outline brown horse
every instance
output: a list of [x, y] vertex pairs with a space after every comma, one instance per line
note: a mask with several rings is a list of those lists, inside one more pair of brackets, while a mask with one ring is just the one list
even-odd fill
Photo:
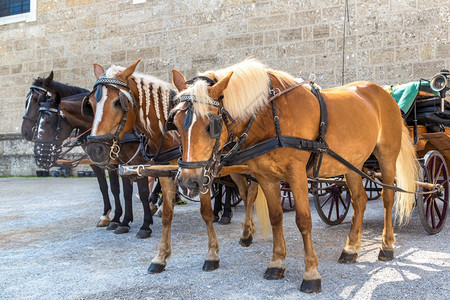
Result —
[[[159, 147], [161, 154], [179, 147], [179, 137], [173, 132], [167, 133], [162, 143], [164, 131], [164, 125], [168, 116], [172, 100], [176, 92], [172, 85], [151, 76], [134, 72], [139, 60], [127, 68], [112, 66], [106, 70], [100, 65], [94, 63], [94, 73], [97, 79], [94, 89], [84, 106], [85, 113], [94, 112], [94, 121], [91, 135], [86, 150], [92, 161], [106, 165], [110, 158], [110, 147], [107, 142], [119, 139], [134, 126], [149, 138], [149, 152], [155, 154]], [[173, 215], [173, 202], [177, 187], [173, 178], [160, 177], [163, 196], [162, 223], [163, 225], [161, 242], [159, 252], [152, 262], [148, 269], [148, 273], [158, 273], [164, 271], [166, 264], [166, 259], [171, 255], [171, 226]], [[209, 242], [209, 249], [203, 267], [205, 271], [217, 269], [219, 265], [219, 259], [218, 255], [219, 247], [213, 226], [213, 217], [210, 194], [208, 192], [200, 195], [202, 217], [206, 225]], [[235, 181], [245, 202], [256, 197], [256, 189], [247, 187], [247, 179], [238, 176]], [[246, 246], [251, 243], [254, 230], [254, 225], [251, 213], [247, 213], [244, 229], [241, 238], [241, 244]], [[169, 161], [175, 165], [179, 156], [179, 151], [177, 156]], [[169, 163], [163, 159], [162, 163]]]
[[[173, 82], [180, 92], [177, 96], [181, 102], [172, 110], [173, 121], [181, 137], [183, 150], [179, 183], [184, 193], [194, 196], [201, 190], [205, 172], [201, 165], [215, 156], [213, 152], [221, 148], [226, 141], [229, 134], [244, 138], [242, 148], [248, 148], [266, 140], [281, 136], [296, 137], [315, 142], [319, 135], [319, 125], [321, 118], [321, 111], [318, 100], [311, 90], [301, 85], [285, 93], [280, 92], [299, 83], [291, 76], [283, 72], [268, 69], [256, 60], [248, 60], [222, 70], [205, 72], [188, 87], [182, 74], [174, 70]], [[330, 148], [360, 170], [372, 151], [378, 159], [385, 184], [393, 185], [395, 175], [397, 186], [409, 191], [414, 191], [417, 168], [414, 149], [397, 105], [391, 96], [376, 84], [368, 82], [356, 82], [344, 86], [321, 91], [328, 113], [328, 131], [324, 137]], [[305, 269], [301, 290], [305, 292], [317, 292], [321, 290], [321, 277], [317, 270], [318, 260], [314, 250], [311, 235], [312, 224], [308, 198], [307, 176], [313, 176], [313, 171], [306, 168], [312, 152], [279, 145], [272, 150], [247, 161], [249, 167], [256, 177], [266, 196], [273, 235], [273, 256], [264, 275], [265, 279], [278, 279], [283, 277], [285, 268], [283, 261], [287, 255], [282, 225], [283, 213], [279, 200], [280, 194], [280, 179], [290, 184], [295, 200], [296, 222], [303, 239], [305, 255]], [[344, 174], [350, 191], [354, 210], [350, 233], [339, 261], [347, 263], [354, 262], [361, 244], [362, 223], [367, 197], [360, 176], [330, 156], [324, 154], [318, 175], [323, 178]], [[394, 191], [385, 188], [382, 193], [385, 213], [380, 260], [392, 260], [394, 239], [391, 213], [394, 201]], [[408, 219], [413, 206], [414, 196], [410, 194], [400, 193], [397, 198], [396, 208], [401, 222]], [[223, 119], [221, 130], [227, 133], [214, 138], [207, 132], [216, 118]], [[270, 90], [274, 91], [275, 96], [272, 100]], [[231, 119], [236, 121], [237, 125], [232, 125]], [[252, 127], [247, 127], [249, 122], [253, 122]]]

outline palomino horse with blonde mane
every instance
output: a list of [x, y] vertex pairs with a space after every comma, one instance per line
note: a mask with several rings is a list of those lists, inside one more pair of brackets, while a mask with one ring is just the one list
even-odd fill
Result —
[[[112, 66], [106, 70], [98, 64], [94, 64], [94, 73], [97, 79], [92, 92], [83, 105], [84, 113], [94, 112], [94, 120], [91, 135], [88, 139], [86, 151], [91, 159], [96, 163], [105, 164], [110, 160], [110, 153], [117, 140], [121, 139], [124, 133], [131, 130], [134, 126], [148, 137], [148, 147], [154, 163], [175, 164], [181, 154], [179, 150], [180, 140], [174, 132], [165, 134], [164, 125], [168, 117], [172, 100], [177, 91], [169, 84], [151, 76], [134, 72], [139, 61], [138, 60], [127, 68]], [[168, 177], [159, 177], [163, 194], [162, 222], [163, 226], [159, 252], [152, 262], [148, 269], [148, 273], [158, 273], [164, 271], [166, 264], [166, 259], [171, 255], [171, 226], [173, 215], [173, 202], [177, 187], [173, 179]], [[213, 270], [219, 268], [219, 259], [218, 255], [219, 247], [213, 226], [213, 216], [210, 193], [205, 193], [200, 195], [202, 217], [206, 225], [209, 242], [209, 249], [202, 270]], [[256, 196], [256, 190], [252, 184], [249, 188], [246, 178], [239, 176], [232, 176], [245, 203], [253, 200]], [[254, 224], [251, 212], [251, 204], [247, 210], [244, 229], [241, 235], [241, 244], [247, 246], [251, 243], [254, 232]]]
[[[180, 134], [183, 148], [179, 183], [184, 193], [192, 197], [202, 191], [205, 174], [212, 171], [222, 156], [217, 154], [226, 142], [229, 135], [239, 137], [239, 150], [229, 164], [246, 162], [261, 186], [267, 200], [273, 235], [273, 256], [264, 275], [265, 279], [278, 279], [284, 277], [286, 250], [282, 224], [283, 213], [280, 201], [280, 179], [290, 184], [295, 200], [296, 222], [303, 239], [305, 255], [305, 271], [300, 289], [305, 292], [319, 292], [321, 288], [321, 277], [317, 270], [318, 260], [312, 243], [311, 230], [312, 224], [308, 196], [308, 178], [313, 176], [328, 177], [344, 174], [351, 196], [354, 210], [351, 230], [339, 261], [346, 263], [354, 262], [361, 244], [362, 222], [367, 199], [360, 175], [351, 170], [351, 166], [338, 162], [327, 148], [360, 170], [372, 151], [377, 158], [383, 175], [383, 184], [393, 185], [395, 175], [397, 187], [414, 192], [417, 167], [414, 149], [397, 105], [393, 98], [378, 85], [368, 82], [355, 82], [342, 87], [323, 90], [319, 93], [313, 88], [305, 88], [306, 83], [297, 83], [292, 76], [282, 72], [268, 69], [256, 60], [248, 60], [222, 70], [205, 72], [187, 83], [182, 74], [173, 69], [173, 81], [180, 93], [176, 96], [181, 102], [171, 111], [172, 122]], [[391, 213], [394, 202], [394, 190], [384, 189], [382, 193], [385, 212], [380, 261], [393, 259], [394, 239]], [[414, 195], [401, 192], [397, 197], [396, 210], [401, 221], [407, 220], [413, 207]], [[209, 132], [213, 123], [219, 124], [222, 134], [212, 136]]]

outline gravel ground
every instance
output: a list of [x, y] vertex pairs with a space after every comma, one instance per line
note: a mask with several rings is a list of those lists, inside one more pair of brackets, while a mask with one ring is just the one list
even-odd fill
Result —
[[251, 247], [243, 248], [238, 244], [241, 222], [244, 215], [244, 205], [236, 206], [231, 224], [215, 226], [220, 245], [220, 269], [207, 273], [201, 270], [207, 249], [207, 239], [204, 224], [200, 216], [198, 203], [176, 206], [172, 230], [172, 254], [164, 273], [151, 275], [146, 272], [152, 258], [156, 255], [161, 236], [161, 218], [155, 218], [152, 237], [146, 240], [136, 239], [135, 235], [142, 222], [141, 204], [136, 197], [133, 202], [135, 217], [130, 233], [118, 236], [95, 225], [102, 211], [101, 195], [95, 178], [0, 178], [0, 299], [295, 299], [299, 298], [312, 299], [450, 299], [450, 234], [447, 226], [438, 235], [430, 236], [423, 230], [416, 211], [407, 227], [396, 228], [396, 259], [390, 262], [377, 261], [383, 223], [383, 209], [381, 200], [369, 201], [366, 212], [361, 250], [356, 264], [342, 265], [337, 262], [350, 227], [351, 211], [342, 224], [330, 227], [322, 222], [313, 208], [313, 239], [320, 264], [318, 270], [323, 277], [321, 294], [307, 295], [299, 291], [304, 264], [301, 237], [295, 224], [293, 212], [285, 212], [284, 225], [288, 254], [285, 263], [286, 267], [285, 278], [275, 281], [263, 280], [263, 274], [271, 257], [272, 246], [271, 239], [265, 240], [258, 233]]

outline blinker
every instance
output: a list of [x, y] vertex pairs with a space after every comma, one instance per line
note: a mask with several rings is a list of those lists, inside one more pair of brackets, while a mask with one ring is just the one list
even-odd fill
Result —
[[193, 117], [193, 113], [192, 109], [188, 109], [186, 112], [186, 114], [183, 125], [184, 130], [187, 131], [191, 125], [192, 123]]
[[209, 129], [210, 137], [213, 139], [215, 139], [219, 137], [222, 129], [222, 118], [219, 114], [219, 116], [211, 114], [209, 114], [210, 123], [209, 124]]
[[102, 86], [98, 85], [100, 86], [97, 86], [97, 89], [95, 95], [96, 102], [99, 102], [102, 98]]

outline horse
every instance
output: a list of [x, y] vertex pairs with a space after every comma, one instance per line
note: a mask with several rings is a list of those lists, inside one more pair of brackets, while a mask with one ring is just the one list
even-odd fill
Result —
[[[86, 94], [90, 91], [82, 88], [58, 82], [53, 80], [53, 72], [52, 70], [47, 78], [37, 78], [30, 87], [30, 91], [27, 96], [25, 107], [26, 109], [22, 124], [22, 134], [25, 139], [29, 141], [33, 141], [36, 133], [40, 104], [44, 102], [49, 98], [59, 93], [60, 97], [65, 97], [82, 94]], [[105, 170], [93, 164], [89, 165], [93, 170], [99, 184], [102, 195], [104, 206], [104, 210], [102, 215], [97, 223], [97, 227], [105, 227], [109, 230], [114, 230], [117, 228], [122, 211], [119, 195], [120, 192], [118, 174], [115, 169], [108, 169], [111, 191], [115, 201], [115, 215], [111, 221], [109, 215], [112, 209], [108, 192], [108, 186], [105, 174]], [[80, 125], [88, 128], [86, 122]]]
[[[110, 158], [110, 148], [104, 141], [109, 140], [110, 146], [116, 140], [121, 138], [125, 132], [134, 126], [148, 137], [148, 152], [153, 154], [153, 163], [168, 163], [175, 164], [179, 156], [179, 140], [177, 135], [172, 132], [167, 134], [164, 127], [173, 98], [177, 92], [172, 85], [151, 76], [135, 72], [136, 67], [140, 60], [138, 60], [126, 68], [114, 65], [106, 70], [98, 64], [94, 64], [94, 73], [97, 79], [92, 92], [83, 105], [83, 113], [94, 116], [94, 122], [92, 131], [88, 141], [86, 150], [91, 160], [98, 163], [107, 163]], [[165, 177], [159, 177], [163, 193], [162, 216], [162, 236], [158, 254], [152, 260], [147, 273], [159, 273], [164, 271], [171, 252], [171, 226], [173, 215], [173, 202], [177, 189], [173, 178]], [[206, 225], [208, 237], [208, 251], [203, 266], [204, 271], [216, 270], [219, 266], [219, 259], [218, 255], [219, 247], [213, 225], [213, 218], [210, 195], [208, 191], [200, 195], [200, 209], [202, 217]], [[235, 179], [241, 194], [251, 212], [246, 214], [246, 224], [241, 235], [240, 244], [248, 247], [252, 242], [254, 231], [254, 224], [249, 203], [256, 197], [256, 189], [251, 186], [249, 188], [246, 178]]]
[[[317, 272], [318, 260], [312, 243], [311, 230], [312, 224], [308, 198], [308, 177], [331, 177], [344, 174], [351, 196], [353, 208], [353, 218], [346, 244], [339, 259], [341, 263], [355, 263], [361, 244], [362, 224], [367, 198], [360, 174], [353, 171], [362, 169], [363, 164], [372, 153], [377, 157], [381, 170], [383, 183], [392, 186], [396, 175], [396, 186], [407, 191], [416, 191], [415, 181], [418, 170], [415, 151], [398, 106], [392, 97], [377, 84], [362, 81], [335, 88], [325, 89], [320, 92], [306, 82], [298, 82], [290, 75], [284, 72], [270, 69], [255, 59], [249, 59], [229, 67], [202, 73], [188, 86], [184, 77], [179, 71], [173, 70], [173, 81], [179, 92], [177, 97], [181, 101], [171, 112], [173, 124], [180, 136], [183, 151], [178, 179], [182, 192], [193, 198], [205, 188], [204, 176], [213, 176], [207, 163], [226, 165], [227, 159], [215, 154], [226, 144], [229, 135], [239, 138], [240, 150], [234, 152], [234, 157], [229, 155], [228, 164], [246, 162], [261, 186], [267, 200], [273, 236], [273, 255], [264, 274], [265, 279], [279, 279], [284, 277], [286, 248], [282, 224], [283, 212], [279, 201], [281, 180], [290, 183], [295, 203], [295, 221], [303, 239], [305, 268], [300, 290], [309, 293], [321, 291], [321, 275]], [[381, 247], [378, 258], [383, 261], [393, 259], [394, 247], [394, 238], [392, 222], [392, 211], [394, 200], [394, 190], [384, 188], [382, 194], [385, 213]], [[400, 193], [397, 197], [395, 210], [400, 222], [406, 222], [410, 216], [414, 200], [414, 194]], [[211, 135], [208, 131], [213, 124], [226, 134]], [[345, 160], [351, 164], [340, 163]]]
[[[51, 97], [45, 102], [41, 104], [40, 111], [37, 134], [35, 141], [35, 152], [41, 157], [45, 157], [50, 152], [47, 148], [56, 149], [60, 148], [63, 141], [66, 140], [74, 129], [78, 129], [81, 131], [89, 130], [92, 123], [92, 118], [82, 116], [81, 111], [81, 104], [86, 94], [76, 95], [64, 98], [62, 102], [58, 92], [55, 98]], [[109, 226], [110, 230], [114, 229], [114, 233], [119, 234], [126, 233], [130, 231], [129, 223], [133, 221], [132, 204], [133, 179], [137, 182], [140, 198], [144, 211], [144, 219], [143, 224], [136, 235], [139, 238], [146, 238], [150, 237], [152, 232], [149, 225], [153, 223], [152, 213], [150, 207], [149, 198], [148, 177], [132, 178], [132, 176], [122, 176], [122, 183], [125, 202], [125, 213], [122, 222], [112, 221]], [[123, 162], [132, 162], [140, 165], [146, 161], [138, 154], [140, 149], [140, 137], [134, 132], [123, 136], [120, 144], [121, 150], [117, 160]], [[116, 213], [119, 217], [122, 215], [122, 208], [119, 201]], [[117, 168], [113, 165], [108, 165], [107, 168]], [[53, 146], [45, 148], [45, 146], [49, 144]]]

